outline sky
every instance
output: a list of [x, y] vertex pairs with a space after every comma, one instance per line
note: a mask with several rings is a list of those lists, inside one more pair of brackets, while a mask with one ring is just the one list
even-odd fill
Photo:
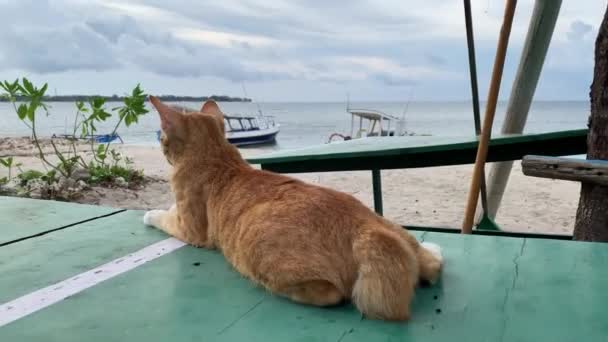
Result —
[[[215, 94], [250, 97], [259, 102], [293, 101], [302, 102], [345, 101], [348, 93], [352, 101], [457, 101], [470, 99], [470, 91], [463, 7], [461, 0], [311, 1], [291, 0], [171, 0], [122, 1], [106, 0], [0, 0], [0, 78], [9, 80], [25, 76], [39, 83], [48, 82], [52, 94], [125, 94], [139, 82], [148, 93], [201, 96]], [[594, 41], [606, 7], [605, 1], [589, 0], [564, 0], [535, 97], [539, 100], [587, 100], [593, 72]], [[472, 0], [474, 28], [481, 98], [485, 99], [505, 4], [496, 0]], [[534, 4], [532, 0], [519, 0], [510, 40], [500, 97], [507, 100], [517, 67]]]

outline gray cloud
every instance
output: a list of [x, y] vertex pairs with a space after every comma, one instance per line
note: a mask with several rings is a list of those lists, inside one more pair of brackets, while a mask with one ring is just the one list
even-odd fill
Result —
[[161, 75], [175, 77], [198, 77], [205, 76], [221, 78], [236, 82], [245, 81], [256, 81], [265, 79], [280, 78], [280, 75], [275, 75], [248, 70], [238, 61], [226, 55], [211, 51], [206, 52], [199, 50], [190, 51], [180, 46], [174, 46], [168, 49], [165, 45], [159, 44], [147, 44], [141, 41], [125, 37], [119, 41], [119, 45], [126, 49], [130, 49], [133, 53], [131, 62], [138, 67]]
[[384, 84], [390, 86], [411, 86], [420, 83], [420, 82], [411, 78], [399, 76], [387, 73], [378, 73], [371, 76], [375, 79], [380, 81]]
[[[421, 83], [453, 88], [455, 94], [467, 83], [454, 74], [466, 74], [467, 63], [464, 27], [458, 6], [442, 0], [432, 0], [422, 3], [396, 1], [376, 2], [361, 0], [327, 2], [298, 0], [271, 2], [256, 0], [193, 1], [132, 0], [128, 2], [117, 0], [30, 0], [0, 1], [0, 20], [5, 27], [0, 34], [0, 67], [2, 71], [65, 74], [68, 79], [71, 71], [112, 71], [135, 77], [159, 80], [158, 76], [171, 78], [173, 83], [189, 82], [195, 79], [211, 77], [213, 81], [238, 84], [242, 81], [283, 83], [304, 82], [311, 85], [316, 82], [331, 83], [337, 88], [358, 84], [365, 89], [393, 87], [398, 88]], [[584, 51], [574, 61], [591, 59], [592, 54], [589, 39], [593, 30], [586, 15], [571, 23], [566, 34], [567, 43], [552, 42], [552, 49]], [[481, 80], [488, 76], [494, 56], [495, 40], [486, 38], [478, 38], [477, 57]], [[501, 18], [485, 17], [477, 21], [478, 27], [491, 28], [494, 22], [498, 28]], [[510, 50], [517, 49], [523, 37], [513, 36]], [[553, 68], [565, 68], [559, 63], [552, 63]], [[563, 53], [555, 54], [561, 62]], [[437, 8], [436, 12], [429, 12], [427, 8]], [[507, 59], [513, 65], [518, 61]]]
[[[0, 56], [1, 68], [15, 68], [32, 71], [41, 74], [74, 70], [89, 70], [100, 71], [131, 66], [164, 76], [185, 77], [214, 76], [234, 81], [272, 79], [281, 78], [280, 74], [270, 72], [266, 74], [245, 69], [237, 59], [221, 49], [212, 49], [179, 39], [170, 33], [155, 29], [144, 30], [134, 17], [127, 15], [117, 15], [101, 10], [96, 17], [86, 18], [81, 22], [65, 16], [58, 17], [69, 23], [47, 22], [42, 25], [14, 25], [7, 30], [0, 33], [0, 48], [3, 52]], [[31, 10], [32, 2], [24, 2], [20, 8], [13, 3], [10, 10], [17, 15], [20, 11]], [[48, 3], [41, 1], [41, 6], [53, 12]], [[242, 49], [252, 49], [246, 44], [241, 44]]]
[[86, 25], [99, 34], [105, 37], [110, 42], [116, 44], [120, 36], [128, 34], [142, 38], [146, 40], [144, 35], [139, 31], [135, 20], [131, 17], [127, 15], [122, 15], [117, 17], [111, 16], [100, 18], [92, 18], [86, 21], [85, 20]]
[[10, 29], [0, 33], [0, 47], [3, 51], [2, 65], [6, 68], [10, 67], [33, 71], [38, 73], [61, 72], [71, 70], [92, 70], [101, 71], [119, 67], [121, 63], [117, 59], [101, 37], [83, 25], [75, 25], [53, 29]]
[[430, 53], [428, 53], [427, 52], [426, 57], [431, 64], [441, 66], [446, 65], [447, 63], [446, 59], [444, 57]]
[[591, 32], [593, 28], [593, 26], [584, 22], [580, 20], [576, 20], [571, 23], [570, 28], [570, 29], [567, 33], [567, 38], [572, 41], [577, 41], [583, 39], [587, 33]]
[[[345, 66], [328, 64], [323, 61], [338, 56], [373, 56], [381, 51], [388, 55], [384, 58], [397, 58], [395, 63], [404, 64], [404, 48], [392, 42], [399, 39], [399, 32], [409, 30], [418, 21], [414, 18], [405, 18], [382, 12], [362, 0], [320, 5], [308, 2], [292, 2], [282, 7], [262, 2], [211, 2], [195, 7], [191, 1], [179, 0], [169, 3], [152, 0], [145, 2], [74, 5], [69, 3], [41, 1], [38, 5], [53, 15], [30, 24], [35, 28], [13, 30], [1, 45], [10, 46], [20, 39], [26, 42], [2, 59], [5, 65], [43, 73], [84, 69], [99, 70], [127, 66], [132, 66], [161, 75], [180, 77], [214, 76], [232, 81], [253, 80], [288, 80], [296, 78], [341, 82], [350, 80], [349, 74], [366, 72], [370, 80], [382, 80], [383, 84], [394, 85], [403, 83], [402, 78], [381, 70], [345, 70]], [[274, 41], [269, 45], [260, 45], [246, 39], [231, 41], [228, 46], [215, 46], [212, 42], [198, 41], [179, 36], [173, 31], [182, 25], [195, 27], [206, 32], [225, 32], [229, 34], [252, 36]], [[31, 0], [7, 5], [4, 12], [18, 16], [33, 9], [37, 4]], [[280, 64], [276, 71], [271, 68], [256, 69], [255, 65], [268, 65], [274, 63]], [[6, 17], [7, 21], [20, 28], [15, 18]], [[298, 69], [287, 70], [283, 65], [299, 65]], [[428, 59], [420, 57], [417, 63], [429, 63]], [[64, 9], [63, 14], [56, 10], [60, 7]]]

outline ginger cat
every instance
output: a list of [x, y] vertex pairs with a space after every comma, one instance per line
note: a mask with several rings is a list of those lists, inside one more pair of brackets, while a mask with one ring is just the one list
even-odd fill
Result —
[[163, 134], [161, 138], [162, 151], [173, 168], [171, 183], [177, 203], [168, 210], [153, 210], [146, 213], [143, 223], [156, 227], [189, 244], [210, 249], [219, 249], [238, 272], [276, 294], [289, 298], [295, 302], [319, 306], [331, 306], [350, 299], [368, 319], [407, 320], [410, 316], [410, 304], [417, 284], [421, 281], [433, 283], [439, 278], [443, 259], [438, 245], [427, 243], [421, 244], [404, 229], [376, 214], [352, 196], [281, 175], [255, 169], [243, 160], [238, 150], [225, 139], [223, 115], [215, 102], [207, 101], [199, 112], [183, 113], [164, 104], [156, 97], [150, 96], [150, 100], [160, 115]]

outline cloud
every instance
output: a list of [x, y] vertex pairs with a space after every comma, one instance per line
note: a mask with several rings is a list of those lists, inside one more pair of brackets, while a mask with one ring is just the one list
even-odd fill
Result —
[[5, 69], [9, 67], [43, 73], [60, 72], [72, 70], [90, 70], [101, 71], [119, 67], [121, 63], [107, 47], [104, 40], [94, 32], [82, 24], [54, 29], [41, 29], [37, 28], [27, 29], [9, 29], [0, 33], [0, 47], [3, 52], [1, 64]]
[[[96, 17], [85, 18], [82, 22], [65, 16], [61, 19], [73, 22], [59, 24], [46, 22], [42, 25], [14, 25], [7, 30], [0, 33], [1, 68], [16, 68], [41, 74], [82, 70], [102, 71], [120, 68], [137, 68], [164, 76], [187, 77], [213, 76], [235, 81], [268, 79], [278, 77], [275, 73], [263, 74], [254, 70], [246, 70], [236, 56], [231, 56], [226, 49], [210, 49], [209, 45], [220, 45], [227, 41], [225, 48], [240, 44], [240, 48], [249, 48], [243, 45], [249, 42], [250, 36], [240, 40], [238, 35], [215, 34], [203, 31], [184, 30], [174, 33], [166, 30], [152, 29], [144, 30], [139, 22], [131, 15], [109, 12], [102, 8]], [[14, 7], [14, 12], [31, 8], [32, 4], [25, 1], [22, 8]], [[268, 41], [253, 38], [252, 44], [264, 44]], [[163, 10], [144, 12], [159, 16]], [[49, 3], [41, 3], [43, 7]]]
[[250, 70], [237, 60], [221, 53], [215, 52], [211, 52], [205, 53], [199, 50], [190, 51], [179, 46], [175, 46], [169, 49], [162, 45], [158, 44], [147, 44], [137, 40], [123, 37], [120, 41], [120, 45], [124, 49], [129, 49], [132, 53], [130, 62], [137, 67], [160, 75], [181, 78], [191, 78], [204, 76], [221, 78], [235, 82], [248, 81], [255, 81], [273, 78], [272, 73], [263, 73]]
[[447, 64], [447, 62], [445, 58], [441, 56], [430, 53], [428, 53], [427, 52], [426, 57], [431, 64], [439, 66], [442, 66]]
[[127, 15], [122, 15], [117, 17], [93, 18], [86, 20], [85, 24], [93, 30], [104, 37], [110, 42], [116, 44], [121, 36], [127, 34], [137, 36], [141, 38], [145, 38], [139, 30], [135, 20], [131, 17]]
[[[0, 20], [5, 27], [0, 34], [0, 69], [11, 75], [15, 70], [41, 74], [62, 74], [65, 80], [80, 72], [106, 72], [92, 75], [100, 79], [116, 72], [136, 78], [167, 79], [167, 87], [193, 81], [240, 85], [242, 81], [275, 84], [277, 95], [285, 90], [283, 84], [323, 84], [324, 89], [333, 88], [337, 94], [346, 86], [369, 90], [378, 87], [378, 93], [400, 94], [402, 89], [416, 83], [436, 97], [463, 93], [462, 89], [468, 89], [466, 44], [462, 3], [457, 1], [431, 0], [424, 2], [409, 0], [390, 0], [379, 2], [364, 0], [311, 1], [295, 0], [234, 0], [212, 1], [176, 0], [133, 0], [128, 2], [113, 0], [32, 0], [0, 1]], [[590, 24], [600, 20], [599, 7], [588, 2], [570, 2], [563, 5], [547, 61], [548, 72], [583, 72], [591, 67], [594, 27]], [[482, 89], [489, 75], [504, 8], [491, 3], [473, 3], [473, 11], [479, 76]], [[519, 56], [534, 2], [520, 1], [509, 45], [509, 56]], [[518, 58], [507, 58], [506, 73], [515, 68]], [[321, 87], [313, 87], [307, 90], [322, 97]]]
[[591, 32], [593, 28], [593, 26], [584, 22], [580, 20], [577, 20], [572, 22], [570, 26], [570, 30], [567, 32], [567, 36], [569, 40], [573, 41], [577, 41], [583, 39], [587, 33]]
[[268, 37], [233, 33], [204, 30], [192, 28], [179, 28], [174, 31], [176, 37], [183, 40], [193, 42], [198, 42], [223, 48], [240, 47], [248, 48], [257, 47], [266, 47], [271, 46], [277, 43], [276, 41]]
[[425, 66], [411, 66], [403, 65], [394, 60], [375, 56], [351, 56], [338, 58], [335, 62], [336, 66], [340, 65], [344, 68], [359, 70], [364, 70], [368, 78], [380, 80], [387, 85], [410, 85], [419, 81], [437, 79], [445, 79], [457, 77], [458, 73], [447, 72], [433, 67]]
[[[325, 12], [298, 3], [276, 2], [269, 7], [260, 3], [230, 7], [212, 6], [204, 18], [231, 10], [233, 15], [242, 16], [249, 11], [265, 18], [275, 17], [263, 14], [269, 11], [283, 13], [271, 23], [284, 29], [268, 35], [264, 25], [252, 26], [250, 32], [229, 30], [230, 25], [210, 25], [204, 20], [197, 22], [186, 14], [189, 7], [167, 8], [147, 4], [104, 1], [95, 9], [96, 16], [63, 16], [72, 25], [44, 23], [33, 28], [10, 32], [4, 44], [20, 47], [2, 58], [5, 64], [40, 73], [87, 69], [100, 71], [112, 68], [136, 68], [161, 75], [179, 78], [191, 77], [216, 77], [234, 82], [302, 79], [326, 82], [337, 82], [375, 80], [387, 85], [409, 84], [423, 78], [432, 78], [443, 74], [436, 72], [432, 66], [424, 65], [425, 59], [407, 65], [392, 58], [361, 55], [371, 46], [387, 44], [376, 40], [378, 36], [391, 42], [396, 36], [378, 35], [375, 30], [355, 32], [356, 40], [370, 42], [360, 47], [352, 41], [353, 33], [318, 19], [306, 24], [304, 19], [334, 15], [343, 10], [343, 6], [328, 6]], [[352, 15], [368, 25], [379, 21], [380, 15], [373, 11], [365, 12], [364, 1], [352, 3]], [[381, 31], [411, 25], [396, 20], [391, 16], [378, 25]], [[91, 8], [75, 6], [75, 14], [86, 14]], [[294, 9], [299, 9], [303, 19], [294, 19]], [[354, 17], [334, 18], [347, 22]], [[326, 46], [323, 50], [316, 49], [317, 45]], [[231, 23], [224, 18], [225, 24]]]

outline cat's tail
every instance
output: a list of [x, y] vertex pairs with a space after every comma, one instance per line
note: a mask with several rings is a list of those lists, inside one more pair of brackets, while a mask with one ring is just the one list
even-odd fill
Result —
[[361, 232], [353, 241], [353, 257], [358, 266], [358, 276], [353, 288], [352, 300], [355, 305], [366, 317], [374, 319], [399, 320], [408, 320], [410, 315], [410, 306], [419, 277], [419, 267], [417, 257], [413, 247], [396, 232], [388, 229], [372, 229]]

